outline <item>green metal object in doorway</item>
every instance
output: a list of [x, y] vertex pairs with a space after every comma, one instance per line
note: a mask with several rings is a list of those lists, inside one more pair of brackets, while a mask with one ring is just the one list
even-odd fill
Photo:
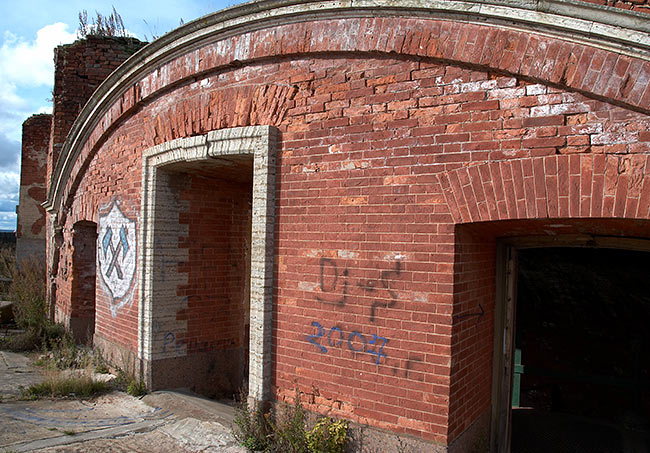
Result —
[[521, 363], [521, 349], [515, 349], [514, 361], [513, 378], [513, 384], [512, 399], [511, 406], [514, 408], [520, 407], [521, 376], [524, 372], [524, 367]]

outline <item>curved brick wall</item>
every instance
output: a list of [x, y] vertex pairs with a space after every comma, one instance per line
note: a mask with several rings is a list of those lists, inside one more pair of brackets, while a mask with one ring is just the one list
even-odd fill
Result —
[[[495, 235], [526, 233], [526, 227], [498, 229], [485, 237], [461, 226], [494, 221], [562, 219], [569, 226], [573, 219], [649, 219], [650, 195], [647, 166], [650, 136], [650, 62], [638, 48], [624, 54], [592, 43], [518, 29], [439, 18], [394, 17], [385, 12], [385, 17], [354, 17], [282, 24], [233, 34], [215, 42], [205, 42], [144, 73], [105, 110], [99, 110], [72, 129], [79, 131], [58, 168], [61, 178], [50, 195], [50, 207], [66, 230], [79, 220], [98, 221], [98, 213], [118, 199], [122, 212], [140, 228], [142, 151], [155, 145], [224, 128], [266, 124], [278, 128], [275, 229], [272, 393], [277, 400], [291, 400], [297, 387], [307, 408], [444, 445], [465, 442], [461, 434], [489, 413], [491, 398]], [[113, 312], [107, 295], [98, 289], [96, 336], [136, 351], [138, 335], [138, 296]], [[480, 302], [486, 314], [477, 322], [460, 322], [455, 316], [473, 312]], [[629, 234], [623, 225], [616, 234]]]

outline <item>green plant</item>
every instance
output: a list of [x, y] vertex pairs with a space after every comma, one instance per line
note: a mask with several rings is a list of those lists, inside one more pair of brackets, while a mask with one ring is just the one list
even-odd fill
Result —
[[306, 415], [299, 398], [297, 396], [294, 406], [287, 406], [281, 411], [275, 414], [275, 422], [271, 421], [273, 446], [272, 451], [277, 452], [302, 453], [308, 451], [307, 447], [306, 426]]
[[[16, 255], [15, 251], [15, 247], [4, 245], [6, 246], [0, 247], [0, 294], [3, 298], [4, 301], [8, 294], [8, 289], [15, 270], [16, 264], [15, 259]], [[4, 319], [1, 321], [5, 322], [8, 321]]]
[[233, 435], [240, 444], [250, 450], [277, 453], [343, 453], [348, 442], [347, 427], [347, 422], [330, 418], [320, 418], [312, 429], [307, 428], [307, 415], [297, 395], [293, 406], [284, 406], [281, 411], [269, 412], [264, 412], [259, 404], [256, 408], [250, 408], [245, 398], [241, 398], [242, 404], [236, 411], [233, 429]]
[[45, 338], [43, 344], [43, 354], [35, 363], [40, 366], [48, 368], [63, 369], [84, 369], [95, 365], [99, 359], [97, 357], [97, 353], [90, 348], [82, 345], [77, 345], [71, 334], [63, 329], [58, 335], [50, 338]]
[[307, 445], [310, 452], [343, 453], [348, 440], [347, 433], [348, 426], [346, 421], [342, 420], [337, 420], [327, 417], [319, 419], [315, 425], [310, 431], [306, 433]]
[[256, 451], [268, 451], [272, 444], [272, 437], [271, 439], [272, 429], [269, 420], [270, 413], [265, 414], [260, 404], [254, 408], [249, 407], [245, 397], [241, 401], [241, 406], [237, 408], [234, 420], [233, 435], [240, 444], [249, 450]]
[[92, 19], [92, 23], [88, 21], [88, 14], [86, 10], [83, 10], [78, 14], [79, 22], [77, 33], [80, 38], [85, 38], [89, 36], [125, 37], [128, 37], [129, 35], [124, 25], [121, 17], [113, 6], [111, 15], [105, 16], [96, 11], [96, 18]]
[[142, 379], [138, 380], [134, 378], [129, 383], [126, 390], [128, 394], [134, 397], [139, 397], [147, 394], [147, 390], [146, 385]]
[[0, 349], [8, 350], [13, 352], [32, 351], [38, 349], [42, 342], [41, 338], [34, 331], [27, 331], [0, 338]]

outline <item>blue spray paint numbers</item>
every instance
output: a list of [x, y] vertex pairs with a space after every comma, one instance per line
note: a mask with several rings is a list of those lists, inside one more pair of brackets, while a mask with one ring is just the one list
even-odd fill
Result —
[[[347, 336], [347, 343], [348, 349], [354, 352], [365, 352], [376, 356], [375, 364], [379, 365], [382, 357], [387, 357], [383, 349], [388, 340], [375, 334], [371, 339], [367, 339], [363, 334], [357, 331], [352, 331]], [[311, 325], [317, 329], [316, 334], [307, 336], [307, 341], [317, 347], [321, 353], [327, 353], [328, 349], [320, 343], [320, 338], [327, 336], [327, 344], [331, 347], [337, 347], [343, 345], [345, 335], [340, 327], [336, 326], [332, 327], [326, 335], [326, 329], [318, 322], [312, 321]], [[371, 348], [367, 345], [375, 345]]]
[[371, 354], [376, 355], [376, 364], [379, 364], [381, 357], [386, 357], [386, 354], [382, 352], [384, 347], [388, 340], [386, 338], [377, 336], [376, 334], [373, 334], [373, 339], [369, 340], [369, 344], [376, 344], [378, 345], [377, 341], [381, 339], [381, 346], [379, 346], [379, 350], [377, 352], [376, 347], [372, 350], [365, 351]]
[[311, 325], [315, 327], [317, 327], [318, 330], [316, 335], [311, 335], [307, 336], [307, 340], [314, 345], [323, 353], [327, 353], [327, 348], [319, 344], [317, 339], [321, 337], [325, 334], [325, 330], [324, 329], [318, 322], [314, 321], [312, 321]]
[[[402, 261], [395, 261], [392, 265], [395, 269], [380, 271], [378, 279], [355, 279], [346, 267], [340, 270], [335, 260], [325, 257], [320, 257], [320, 294], [315, 297], [317, 301], [334, 305], [337, 309], [344, 310], [348, 300], [349, 292], [355, 290], [354, 281], [357, 280], [356, 287], [367, 297], [375, 297], [370, 306], [369, 317], [370, 322], [375, 323], [378, 309], [392, 308], [398, 303], [398, 293], [391, 287], [390, 283], [402, 275]], [[370, 338], [355, 330], [346, 335], [339, 326], [334, 326], [327, 331], [320, 323], [313, 321], [310, 325], [316, 328], [316, 334], [307, 335], [307, 341], [314, 345], [321, 353], [326, 354], [329, 347], [339, 347], [346, 343], [349, 350], [356, 353], [366, 353], [376, 356], [375, 362], [378, 366], [382, 357], [387, 358], [383, 350], [388, 340], [375, 334]]]

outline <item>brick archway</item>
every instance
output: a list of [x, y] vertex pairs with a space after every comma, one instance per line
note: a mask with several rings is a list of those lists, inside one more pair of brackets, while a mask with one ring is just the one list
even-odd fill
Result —
[[[577, 39], [565, 25], [547, 28], [520, 18], [527, 27], [514, 27], [493, 18], [486, 19], [490, 24], [457, 19], [456, 12], [447, 12], [448, 16], [433, 11], [416, 18], [401, 17], [390, 10], [382, 12], [383, 16], [367, 17], [373, 10], [356, 10], [350, 5], [349, 17], [333, 19], [324, 14], [292, 15], [289, 21], [270, 24], [260, 21], [253, 27], [243, 27], [250, 18], [243, 15], [240, 33], [224, 32], [219, 21], [198, 31], [203, 39], [186, 40], [185, 29], [147, 49], [151, 56], [146, 65], [140, 64], [145, 55], [126, 64], [104, 87], [108, 91], [98, 90], [78, 118], [53, 172], [46, 205], [49, 210], [57, 210], [64, 204], [71, 203], [87, 165], [111, 131], [131, 116], [140, 106], [164, 95], [170, 88], [189, 84], [202, 77], [235, 67], [250, 66], [273, 59], [345, 54], [379, 56], [399, 55], [408, 58], [426, 58], [437, 64], [452, 64], [483, 71], [505, 74], [570, 90], [636, 111], [649, 113], [650, 97], [650, 63], [644, 46], [634, 47], [626, 35], [597, 37], [587, 30], [581, 30]], [[212, 129], [264, 124], [267, 118], [250, 117], [244, 100], [225, 105], [210, 105], [211, 101], [204, 103], [200, 111], [190, 108], [193, 100], [183, 100], [177, 105], [178, 117], [162, 131], [148, 130], [156, 144], [182, 137], [203, 134]], [[225, 124], [214, 124], [214, 108], [233, 111]], [[643, 32], [630, 31], [630, 35], [641, 41], [647, 38]], [[597, 24], [601, 29], [616, 34], [612, 25]], [[587, 20], [579, 20], [581, 27], [596, 23]], [[539, 115], [562, 114], [550, 110]], [[341, 90], [350, 90], [342, 80]]]
[[463, 167], [438, 175], [451, 214], [456, 224], [515, 219], [566, 218], [617, 218], [648, 219], [650, 207], [650, 156], [644, 154], [634, 155], [575, 154], [571, 155], [554, 155], [485, 163], [468, 167]]

